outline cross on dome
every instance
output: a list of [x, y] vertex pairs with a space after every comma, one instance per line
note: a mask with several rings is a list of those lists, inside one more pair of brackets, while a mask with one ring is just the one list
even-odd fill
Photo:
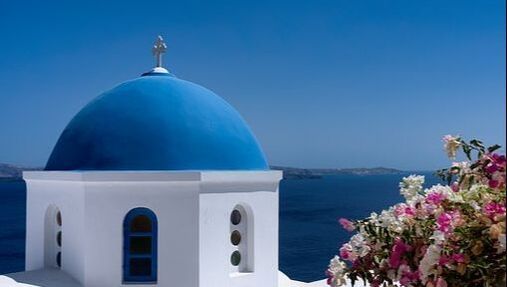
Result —
[[156, 63], [156, 67], [162, 67], [162, 54], [166, 52], [167, 48], [167, 46], [162, 37], [162, 36], [159, 35], [156, 40], [154, 45], [152, 49], [153, 54], [155, 57]]

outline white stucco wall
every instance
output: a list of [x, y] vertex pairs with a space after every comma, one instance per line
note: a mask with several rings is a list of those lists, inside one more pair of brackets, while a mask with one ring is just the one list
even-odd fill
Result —
[[[200, 274], [200, 287], [207, 287], [219, 286], [250, 287], [260, 286], [269, 287], [277, 286], [278, 282], [278, 183], [281, 178], [281, 173], [275, 171], [271, 172], [258, 172], [230, 174], [226, 176], [219, 174], [208, 174], [208, 178], [203, 180], [199, 202], [200, 206]], [[248, 237], [248, 254], [249, 272], [237, 272], [230, 262], [231, 254], [235, 249], [230, 240], [231, 229], [230, 216], [234, 208], [237, 204], [245, 206], [249, 210], [247, 234], [241, 234]], [[242, 254], [242, 260], [245, 260], [245, 254]]]
[[[126, 214], [132, 209], [138, 207], [145, 207], [150, 209], [157, 215], [158, 225], [158, 274], [157, 282], [159, 286], [198, 286], [198, 184], [194, 182], [164, 182], [109, 182], [105, 184], [101, 182], [86, 182], [85, 208], [86, 218], [86, 286], [94, 287], [105, 286], [118, 286], [122, 284], [123, 236], [123, 222]], [[128, 286], [154, 286], [129, 283]]]
[[85, 232], [84, 225], [84, 191], [82, 183], [75, 181], [51, 181], [34, 178], [24, 177], [27, 185], [26, 260], [25, 259], [26, 270], [34, 270], [46, 267], [44, 263], [44, 239], [45, 217], [48, 208], [52, 205], [56, 206], [60, 211], [62, 215], [62, 270], [68, 273], [79, 281], [84, 283], [84, 236]]
[[[158, 216], [158, 284], [143, 285], [127, 284], [131, 286], [236, 286], [277, 286], [278, 273], [278, 184], [282, 174], [276, 171], [242, 172], [168, 172], [101, 172], [89, 171], [85, 172], [28, 172], [23, 175], [27, 183], [27, 271], [44, 267], [43, 261], [44, 217], [47, 206], [54, 204], [61, 210], [63, 219], [62, 270], [76, 279], [85, 287], [122, 286], [123, 221], [126, 214], [134, 207], [148, 207]], [[253, 244], [250, 248], [253, 261], [252, 272], [246, 273], [231, 272], [230, 257], [231, 250], [230, 235], [230, 213], [235, 205], [244, 203], [253, 212], [253, 220], [248, 233]]]

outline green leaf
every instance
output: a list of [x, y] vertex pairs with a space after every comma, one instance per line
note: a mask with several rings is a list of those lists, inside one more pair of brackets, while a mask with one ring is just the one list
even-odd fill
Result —
[[474, 169], [480, 165], [482, 163], [478, 162], [473, 163], [471, 166], [470, 164], [470, 169]]
[[477, 147], [484, 147], [483, 144], [483, 142], [479, 140], [475, 139], [474, 139], [470, 141], [470, 145], [471, 144]]
[[471, 150], [472, 150], [470, 146], [466, 145], [463, 145], [462, 147], [463, 151], [469, 160], [471, 160]]
[[488, 152], [491, 153], [499, 149], [500, 147], [501, 149], [501, 146], [497, 144], [494, 145], [487, 148]]

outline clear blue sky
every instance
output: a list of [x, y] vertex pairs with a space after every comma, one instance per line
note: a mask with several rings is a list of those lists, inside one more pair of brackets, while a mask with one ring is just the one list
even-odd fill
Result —
[[167, 67], [179, 77], [202, 85], [216, 92], [238, 109], [252, 127], [272, 164], [306, 167], [364, 167], [385, 166], [406, 169], [436, 169], [449, 163], [441, 149], [441, 136], [447, 133], [458, 133], [467, 137], [479, 137], [490, 143], [505, 144], [505, 1], [379, 0], [364, 1], [333, 0], [325, 1], [119, 1], [0, 1], [0, 162], [40, 166], [44, 165], [60, 133], [75, 113], [95, 96], [121, 82], [138, 76], [152, 66], [151, 46], [156, 34], [162, 34], [170, 46], [165, 61]]

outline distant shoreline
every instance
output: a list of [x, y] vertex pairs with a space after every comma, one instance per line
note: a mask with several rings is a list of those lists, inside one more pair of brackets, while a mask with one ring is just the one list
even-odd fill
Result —
[[22, 173], [23, 171], [27, 171], [42, 170], [43, 168], [26, 167], [14, 165], [10, 164], [0, 163], [0, 181], [9, 181], [18, 180], [22, 179]]
[[[336, 168], [300, 168], [281, 166], [269, 166], [273, 170], [279, 170], [283, 171], [284, 179], [318, 179], [325, 176], [340, 175], [375, 175], [398, 174], [408, 173], [410, 171], [405, 171], [392, 168], [381, 167], [367, 168], [344, 168], [340, 169]], [[29, 170], [42, 170], [42, 168], [26, 167], [19, 166], [8, 164], [0, 163], [0, 181], [13, 181], [22, 179], [22, 172]]]
[[284, 179], [317, 179], [321, 178], [325, 176], [340, 175], [379, 175], [396, 174], [400, 174], [407, 173], [407, 171], [398, 170], [398, 169], [382, 167], [366, 168], [345, 168], [341, 169], [335, 168], [299, 168], [279, 166], [269, 166], [273, 170], [279, 170], [283, 171]]

